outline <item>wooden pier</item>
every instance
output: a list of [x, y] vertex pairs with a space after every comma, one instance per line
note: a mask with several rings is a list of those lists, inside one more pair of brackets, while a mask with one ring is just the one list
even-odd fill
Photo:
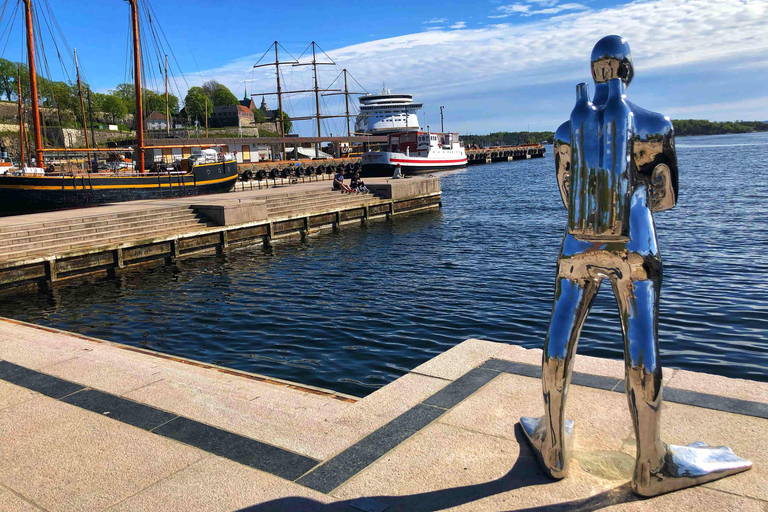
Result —
[[542, 158], [545, 154], [545, 148], [540, 144], [526, 144], [528, 145], [497, 147], [482, 148], [474, 149], [465, 149], [467, 155], [468, 165], [473, 165], [505, 161], [522, 160], [534, 158]]
[[277, 239], [294, 236], [303, 237], [328, 229], [386, 219], [403, 214], [439, 208], [441, 204], [440, 178], [429, 177], [394, 180], [383, 178], [365, 180], [372, 194], [344, 194], [333, 190], [329, 179], [320, 179], [284, 186], [279, 185], [293, 180], [273, 179], [270, 187], [248, 189], [240, 182], [240, 190], [226, 194], [157, 200], [138, 201], [81, 209], [0, 218], [0, 292], [6, 293], [55, 285], [60, 282], [88, 275], [112, 275], [126, 268], [153, 263], [162, 263], [206, 252], [220, 252], [232, 247], [259, 243], [268, 244]]

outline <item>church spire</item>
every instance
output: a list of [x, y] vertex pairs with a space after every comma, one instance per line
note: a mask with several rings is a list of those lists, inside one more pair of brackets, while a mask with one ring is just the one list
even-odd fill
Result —
[[269, 107], [268, 107], [264, 96], [262, 96], [262, 101], [260, 107], [261, 110], [265, 112], [269, 111]]

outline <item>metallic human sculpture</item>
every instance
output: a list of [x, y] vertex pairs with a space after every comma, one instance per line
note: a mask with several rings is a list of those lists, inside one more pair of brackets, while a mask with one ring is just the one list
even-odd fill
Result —
[[542, 373], [545, 414], [542, 418], [521, 418], [521, 424], [545, 471], [555, 480], [567, 476], [574, 422], [565, 419], [565, 405], [580, 331], [603, 279], [610, 281], [618, 305], [624, 338], [626, 391], [637, 442], [636, 464], [631, 486], [635, 494], [652, 496], [707, 482], [749, 469], [752, 463], [737, 457], [728, 447], [712, 447], [699, 442], [686, 446], [667, 445], [661, 441], [662, 369], [659, 359], [658, 317], [662, 270], [652, 213], [673, 208], [678, 200], [678, 178], [673, 128], [670, 119], [627, 102], [624, 92], [634, 74], [629, 46], [620, 36], [607, 36], [596, 43], [591, 56], [591, 72], [597, 88], [590, 103], [587, 84], [576, 85], [577, 99], [569, 120], [557, 129], [554, 146], [556, 173], [562, 199], [568, 211], [567, 228], [559, 255], [554, 305], [544, 347]]

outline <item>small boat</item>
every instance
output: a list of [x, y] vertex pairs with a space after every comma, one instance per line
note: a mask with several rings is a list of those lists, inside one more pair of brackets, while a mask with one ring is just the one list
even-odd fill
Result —
[[399, 163], [403, 175], [409, 175], [461, 168], [467, 165], [467, 159], [463, 145], [459, 138], [458, 133], [439, 133], [416, 131], [407, 131], [388, 135], [387, 151], [370, 151], [363, 154], [361, 164], [361, 175], [366, 177], [381, 176], [392, 176]]

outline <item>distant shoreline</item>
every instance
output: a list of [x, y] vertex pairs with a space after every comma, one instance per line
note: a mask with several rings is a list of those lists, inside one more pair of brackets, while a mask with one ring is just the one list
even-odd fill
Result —
[[674, 127], [676, 136], [717, 135], [747, 133], [768, 132], [768, 123], [756, 121], [736, 121], [716, 122], [704, 120], [686, 119], [673, 119], [672, 123]]

